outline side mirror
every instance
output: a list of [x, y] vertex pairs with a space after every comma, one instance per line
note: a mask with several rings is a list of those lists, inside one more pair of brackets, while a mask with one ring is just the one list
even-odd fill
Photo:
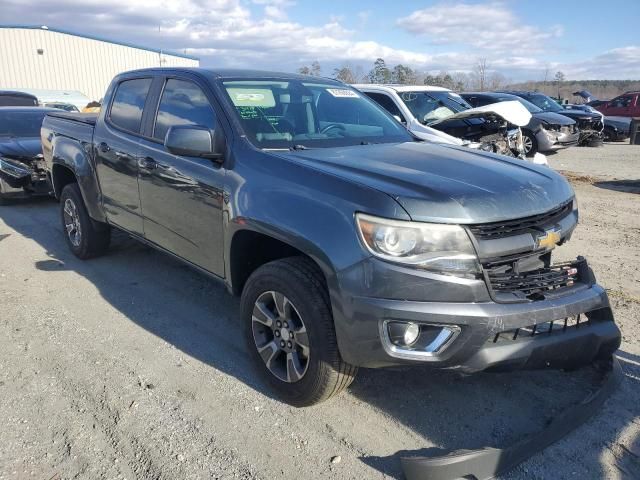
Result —
[[174, 155], [200, 157], [207, 158], [214, 160], [220, 160], [222, 155], [214, 152], [214, 139], [210, 130], [204, 127], [180, 125], [182, 126], [173, 126], [169, 128], [166, 135], [164, 144], [168, 151]]

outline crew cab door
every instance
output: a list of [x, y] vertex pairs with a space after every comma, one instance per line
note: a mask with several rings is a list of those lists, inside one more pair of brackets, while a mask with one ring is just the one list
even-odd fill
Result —
[[145, 108], [152, 83], [152, 77], [141, 78], [125, 78], [115, 86], [110, 102], [102, 116], [103, 121], [97, 121], [94, 133], [94, 147], [97, 175], [99, 179], [104, 209], [109, 222], [135, 234], [143, 235], [143, 223], [138, 186], [138, 171], [137, 158], [139, 151], [139, 142]]
[[138, 158], [140, 195], [144, 219], [144, 234], [147, 239], [174, 254], [208, 271], [220, 276], [224, 275], [223, 250], [223, 227], [222, 222], [224, 169], [221, 164], [206, 158], [173, 155], [164, 147], [164, 139], [170, 126], [187, 125], [205, 127], [214, 133], [217, 127], [216, 112], [205, 92], [207, 88], [195, 79], [176, 77], [163, 78], [154, 117], [149, 119]]

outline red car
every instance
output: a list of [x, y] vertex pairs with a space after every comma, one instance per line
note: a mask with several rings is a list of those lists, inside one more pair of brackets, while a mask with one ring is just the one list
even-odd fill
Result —
[[606, 116], [638, 117], [640, 117], [640, 91], [635, 91], [633, 92], [627, 92], [609, 101], [594, 107]]

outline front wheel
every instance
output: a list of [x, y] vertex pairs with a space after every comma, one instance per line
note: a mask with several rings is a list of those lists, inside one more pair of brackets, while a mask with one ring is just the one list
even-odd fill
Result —
[[251, 275], [244, 288], [241, 301], [241, 315], [245, 326], [248, 347], [258, 371], [284, 400], [292, 405], [302, 407], [320, 403], [339, 393], [353, 381], [358, 368], [345, 363], [339, 354], [328, 295], [321, 272], [311, 261], [302, 257], [292, 257], [268, 263], [259, 268]]
[[538, 145], [537, 140], [532, 132], [528, 131], [522, 131], [523, 139], [523, 143], [525, 156], [532, 157], [538, 152]]
[[101, 255], [107, 250], [110, 242], [110, 227], [106, 224], [95, 221], [89, 215], [86, 208], [79, 188], [76, 182], [65, 186], [60, 197], [60, 213], [66, 241], [70, 249], [78, 258], [85, 259]]

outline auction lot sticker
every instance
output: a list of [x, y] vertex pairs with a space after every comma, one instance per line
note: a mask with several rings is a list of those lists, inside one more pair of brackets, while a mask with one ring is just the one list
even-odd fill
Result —
[[327, 89], [328, 92], [333, 96], [339, 98], [359, 98], [359, 95], [355, 92], [351, 90], [345, 89]]

